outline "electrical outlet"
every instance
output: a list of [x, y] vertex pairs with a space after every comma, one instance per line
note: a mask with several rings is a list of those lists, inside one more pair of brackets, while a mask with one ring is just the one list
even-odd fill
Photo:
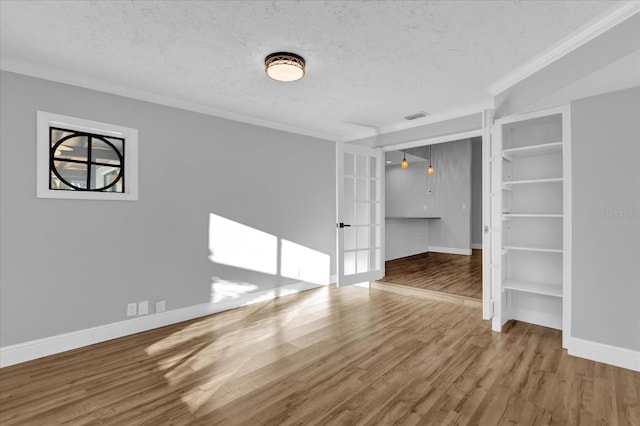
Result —
[[149, 308], [149, 306], [148, 301], [144, 300], [146, 301], [140, 301], [138, 304], [138, 315], [144, 315], [148, 314]]
[[135, 316], [137, 313], [137, 305], [134, 301], [134, 303], [129, 303], [127, 306], [127, 316]]
[[156, 302], [156, 313], [161, 313], [166, 311], [166, 302], [163, 300]]

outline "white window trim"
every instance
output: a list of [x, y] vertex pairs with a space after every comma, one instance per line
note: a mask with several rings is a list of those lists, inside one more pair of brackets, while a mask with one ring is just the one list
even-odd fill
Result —
[[[134, 201], [138, 200], [138, 133], [137, 129], [88, 120], [41, 111], [37, 111], [37, 198], [75, 199], [94, 200], [119, 200]], [[123, 193], [110, 192], [53, 190], [49, 189], [49, 152], [50, 148], [49, 130], [51, 126], [67, 129], [123, 138], [125, 139], [124, 154], [125, 162], [124, 177], [125, 187]]]

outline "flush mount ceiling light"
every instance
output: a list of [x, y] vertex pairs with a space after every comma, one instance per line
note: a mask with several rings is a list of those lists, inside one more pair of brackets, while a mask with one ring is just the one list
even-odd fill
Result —
[[301, 79], [305, 73], [305, 59], [296, 54], [285, 52], [278, 52], [268, 55], [265, 59], [265, 71], [268, 76], [274, 80], [286, 82], [295, 81]]

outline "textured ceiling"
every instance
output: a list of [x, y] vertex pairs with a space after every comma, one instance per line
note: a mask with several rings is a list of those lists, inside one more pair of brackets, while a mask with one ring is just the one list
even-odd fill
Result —
[[[546, 1], [117, 1], [1, 1], [0, 6], [0, 50], [3, 69], [25, 69], [36, 75], [56, 75], [57, 79], [105, 90], [116, 87], [118, 93], [145, 93], [273, 123], [277, 126], [341, 141], [406, 123], [402, 117], [422, 110], [436, 116], [487, 105], [491, 100], [487, 86], [615, 5], [612, 1]], [[296, 52], [307, 60], [307, 76], [295, 83], [280, 83], [268, 79], [262, 70], [265, 55], [280, 50]]]

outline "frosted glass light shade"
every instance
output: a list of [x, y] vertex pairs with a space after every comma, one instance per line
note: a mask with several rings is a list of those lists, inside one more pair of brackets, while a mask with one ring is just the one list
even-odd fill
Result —
[[428, 175], [432, 175], [434, 173], [434, 169], [433, 166], [429, 165], [427, 169], [427, 173]]
[[292, 53], [284, 52], [279, 52], [268, 55], [265, 59], [265, 73], [272, 79], [285, 82], [295, 81], [301, 79], [305, 73], [305, 60], [300, 56]]
[[408, 167], [408, 161], [405, 159], [403, 159], [400, 164], [401, 168], [403, 169], [407, 169]]

